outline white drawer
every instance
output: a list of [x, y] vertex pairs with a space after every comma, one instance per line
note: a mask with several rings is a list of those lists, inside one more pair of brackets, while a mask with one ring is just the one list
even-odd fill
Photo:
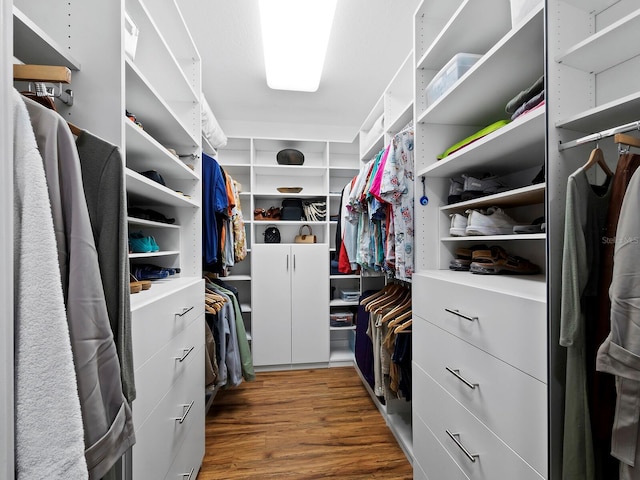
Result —
[[201, 315], [172, 339], [159, 351], [135, 370], [135, 377], [137, 389], [137, 397], [133, 404], [133, 417], [136, 430], [140, 429], [155, 406], [164, 396], [178, 378], [189, 368], [193, 368], [195, 355], [204, 345], [204, 315]]
[[[540, 474], [532, 468], [499, 438], [451, 396], [422, 369], [414, 364], [413, 369], [414, 375], [413, 392], [414, 398], [424, 399], [424, 401], [414, 402], [414, 414], [421, 418], [454, 461], [471, 480], [517, 479], [522, 480], [541, 480], [546, 473]], [[414, 453], [416, 449], [416, 443], [421, 443], [423, 439], [414, 437]], [[468, 457], [463, 448], [471, 455], [479, 455], [473, 460]], [[429, 477], [428, 465], [422, 464]], [[460, 442], [458, 446], [453, 438]], [[455, 436], [452, 438], [447, 432]], [[437, 478], [450, 478], [446, 476]], [[528, 431], [521, 434], [527, 435]]]
[[[497, 357], [546, 383], [547, 371], [547, 341], [546, 308], [545, 302], [471, 286], [425, 276], [417, 276], [413, 283], [414, 314], [440, 327], [458, 337]], [[463, 275], [468, 274], [463, 272], [454, 272]]]
[[[545, 384], [422, 319], [414, 317], [413, 326], [413, 340], [420, 347], [413, 350], [413, 362], [419, 366], [452, 396], [497, 435], [534, 468], [541, 472], [547, 472], [547, 389]], [[430, 402], [430, 397], [414, 396], [413, 405]], [[418, 374], [412, 383], [422, 382], [422, 377]]]
[[468, 478], [435, 437], [431, 431], [426, 425], [420, 416], [414, 414], [413, 429], [414, 444], [413, 442], [414, 464], [413, 463], [414, 472], [414, 480], [422, 479], [431, 480], [468, 480]]
[[205, 425], [204, 420], [200, 423], [194, 424], [191, 428], [176, 458], [170, 468], [164, 480], [196, 480], [205, 452]]
[[[136, 433], [136, 442], [133, 448], [133, 479], [138, 480], [156, 480], [165, 478], [170, 466], [176, 457], [192, 426], [197, 425], [204, 425], [204, 348], [200, 348], [194, 355], [192, 368], [188, 368], [177, 380], [173, 387], [159, 403], [143, 426]], [[182, 424], [175, 419], [184, 417]]]
[[142, 365], [165, 344], [194, 320], [204, 313], [204, 289], [202, 281], [187, 286], [171, 293], [159, 299], [132, 312], [132, 334], [134, 367], [137, 368]]

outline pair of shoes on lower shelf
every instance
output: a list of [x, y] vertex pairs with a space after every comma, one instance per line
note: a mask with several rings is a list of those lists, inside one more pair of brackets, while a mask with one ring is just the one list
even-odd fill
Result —
[[153, 236], [147, 236], [140, 232], [131, 232], [129, 235], [129, 246], [130, 252], [135, 253], [150, 253], [159, 251], [160, 249]]
[[154, 280], [163, 279], [181, 272], [179, 268], [171, 268], [161, 267], [150, 264], [139, 264], [137, 265], [132, 265], [131, 268], [132, 273], [138, 280]]
[[480, 209], [474, 209], [465, 211], [466, 215], [458, 213], [452, 214], [450, 228], [449, 232], [451, 236], [479, 236], [540, 233], [546, 231], [546, 224], [543, 217], [537, 218], [530, 224], [520, 224], [513, 219], [508, 215], [500, 207], [490, 207], [486, 210]]
[[482, 175], [474, 175], [464, 174], [460, 177], [456, 177], [450, 178], [450, 185], [448, 197], [448, 204], [451, 204], [474, 199], [506, 191], [511, 188], [498, 179], [498, 177], [487, 173]]
[[467, 248], [463, 247], [456, 249], [456, 258], [450, 261], [449, 269], [456, 271], [469, 271], [472, 273], [490, 275], [501, 274], [532, 275], [540, 272], [540, 268], [525, 258], [517, 256], [509, 255], [503, 247], [497, 246], [486, 247], [488, 246], [482, 244], [472, 246]]
[[138, 293], [143, 290], [147, 290], [151, 288], [151, 280], [139, 280], [132, 274], [130, 274], [130, 294]]
[[530, 275], [538, 274], [540, 270], [539, 266], [522, 257], [508, 254], [504, 248], [500, 246], [492, 246], [488, 249], [478, 249], [473, 251], [470, 266], [470, 272], [476, 274], [490, 275], [501, 274]]

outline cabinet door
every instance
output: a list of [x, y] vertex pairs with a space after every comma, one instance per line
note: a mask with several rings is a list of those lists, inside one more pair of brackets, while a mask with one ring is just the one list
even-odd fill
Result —
[[328, 248], [327, 244], [302, 244], [291, 246], [293, 258], [292, 285], [292, 363], [302, 363], [329, 362], [329, 275]]
[[289, 245], [259, 244], [254, 244], [252, 248], [252, 337], [253, 365], [275, 365], [291, 363], [291, 299], [290, 274], [293, 267], [293, 261]]

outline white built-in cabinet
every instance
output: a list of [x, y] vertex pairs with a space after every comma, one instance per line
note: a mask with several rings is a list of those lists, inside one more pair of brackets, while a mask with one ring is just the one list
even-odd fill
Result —
[[[509, 6], [522, 3], [493, 0], [485, 2], [424, 0], [415, 13], [416, 178], [425, 177], [429, 205], [417, 210], [416, 235], [417, 272], [414, 276], [414, 313], [413, 430], [415, 479], [562, 478], [565, 364], [566, 352], [559, 344], [564, 219], [567, 178], [586, 162], [595, 143], [589, 141], [576, 148], [563, 149], [560, 144], [639, 120], [640, 91], [635, 77], [640, 65], [637, 35], [640, 10], [635, 0], [557, 0], [541, 2], [513, 26], [509, 20]], [[491, 205], [499, 205], [519, 221], [546, 215], [546, 233], [525, 236], [449, 237], [450, 214]], [[447, 270], [456, 248], [477, 243], [496, 244], [543, 267], [538, 276], [480, 276]], [[546, 105], [444, 159], [435, 157], [461, 138], [503, 117], [504, 104], [544, 73], [546, 78]], [[474, 170], [495, 172], [514, 187], [509, 192], [448, 206], [449, 178]], [[437, 101], [429, 105], [423, 92], [431, 79], [453, 55], [460, 52], [482, 54], [482, 58]], [[613, 171], [619, 154], [611, 138], [602, 138], [598, 143]], [[547, 182], [537, 185], [529, 184], [543, 163]], [[603, 182], [602, 171], [589, 170], [590, 181], [595, 184]]]
[[[248, 253], [246, 259], [235, 264], [223, 279], [233, 284], [239, 291], [246, 330], [250, 338], [254, 364], [257, 368], [267, 369], [285, 366], [302, 366], [312, 363], [332, 366], [352, 364], [354, 328], [330, 328], [329, 312], [339, 308], [354, 308], [358, 303], [340, 300], [340, 290], [360, 289], [358, 275], [329, 275], [330, 258], [335, 252], [336, 221], [329, 217], [338, 213], [342, 189], [359, 171], [358, 143], [335, 141], [231, 137], [224, 148], [219, 149], [217, 159], [223, 169], [241, 184], [240, 200], [246, 229]], [[299, 198], [305, 201], [322, 201], [327, 203], [327, 215], [324, 221], [267, 221], [254, 219], [254, 210], [280, 206], [285, 198]], [[276, 159], [277, 153], [284, 148], [296, 148], [306, 156], [303, 165], [279, 165]], [[316, 245], [295, 244], [294, 240], [303, 225], [309, 225], [317, 239]], [[281, 233], [281, 244], [264, 244], [264, 232], [269, 225], [275, 225]], [[302, 190], [294, 194], [279, 192], [278, 187], [298, 187]]]
[[[453, 237], [449, 235], [450, 215], [472, 209], [499, 206], [520, 223], [528, 223], [545, 214], [545, 183], [532, 185], [532, 181], [545, 162], [545, 108], [523, 115], [504, 127], [439, 161], [436, 157], [459, 140], [499, 120], [509, 118], [504, 109], [509, 100], [535, 82], [544, 72], [544, 2], [540, 2], [526, 17], [512, 26], [509, 0], [459, 1], [424, 0], [415, 13], [415, 182], [425, 179], [428, 205], [420, 205], [421, 190], [416, 188], [416, 272], [413, 278], [413, 411], [414, 479], [455, 478], [490, 479], [503, 478], [535, 479], [548, 478], [547, 407], [547, 367], [546, 234]], [[456, 249], [480, 244], [502, 246], [509, 254], [523, 256], [541, 267], [541, 274], [532, 276], [479, 275], [449, 270], [449, 263], [456, 255]], [[512, 188], [505, 193], [448, 205], [449, 179], [464, 174], [480, 175], [486, 171], [498, 176]], [[425, 88], [454, 55], [464, 52], [483, 56], [432, 104], [427, 101]]]
[[255, 366], [325, 363], [329, 362], [329, 336], [328, 321], [329, 313], [328, 248], [326, 244], [280, 244], [274, 245], [258, 244], [253, 246], [253, 312], [252, 319], [253, 361]]
[[[160, 281], [154, 281], [151, 289], [131, 296], [133, 351], [137, 397], [132, 406], [136, 443], [126, 455], [120, 478], [151, 479], [196, 478], [204, 453], [204, 288], [201, 269], [201, 192], [200, 175], [201, 130], [200, 111], [201, 72], [200, 57], [175, 0], [124, 0], [112, 2], [82, 2], [18, 0], [2, 3], [2, 72], [7, 78], [13, 62], [66, 66], [72, 70], [73, 107], [58, 103], [58, 112], [76, 125], [120, 147], [124, 164], [128, 206], [153, 209], [176, 221], [172, 224], [128, 217], [128, 229], [155, 237], [161, 251], [147, 254], [130, 253], [129, 258], [133, 270], [138, 262], [179, 269], [179, 273]], [[125, 10], [139, 30], [136, 55], [132, 58], [125, 54]], [[166, 187], [152, 181], [139, 172], [156, 169], [166, 181]], [[133, 112], [144, 128], [137, 126], [125, 117], [125, 110]], [[2, 138], [8, 137], [12, 126], [2, 121]], [[11, 445], [0, 444], [3, 453], [11, 451]], [[3, 105], [7, 105], [7, 92], [2, 90]], [[1, 463], [9, 468], [13, 463], [10, 459]], [[7, 55], [12, 45], [15, 60]], [[13, 472], [7, 472], [2, 478], [13, 478]], [[13, 25], [13, 42], [8, 37]], [[174, 149], [179, 156], [169, 153], [168, 148]], [[5, 16], [13, 8], [12, 17]]]

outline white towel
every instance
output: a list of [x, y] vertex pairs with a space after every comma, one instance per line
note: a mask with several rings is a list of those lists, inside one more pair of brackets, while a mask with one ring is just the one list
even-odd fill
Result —
[[209, 141], [214, 148], [221, 148], [227, 145], [227, 139], [205, 97], [204, 94], [201, 94], [201, 103], [202, 133]]
[[52, 217], [42, 159], [39, 153], [27, 111], [20, 94], [14, 90], [14, 268], [16, 344], [15, 349], [16, 480], [53, 479], [88, 479], [88, 472], [84, 454], [84, 433], [69, 333], [64, 304]]

